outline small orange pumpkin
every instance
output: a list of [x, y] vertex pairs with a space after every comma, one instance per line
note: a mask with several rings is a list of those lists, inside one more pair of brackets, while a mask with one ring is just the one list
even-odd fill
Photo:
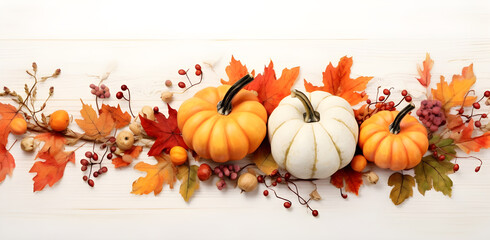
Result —
[[10, 129], [13, 134], [17, 135], [21, 135], [27, 132], [27, 124], [23, 117], [19, 117], [13, 119], [10, 124]]
[[225, 162], [231, 160], [239, 160], [243, 158], [248, 154], [254, 152], [260, 145], [266, 134], [267, 113], [263, 105], [259, 103], [257, 96], [251, 92], [242, 88], [253, 80], [252, 75], [247, 75], [230, 87], [229, 85], [224, 85], [217, 87], [210, 87], [203, 89], [198, 92], [191, 98], [187, 100], [180, 106], [177, 118], [178, 122], [178, 126], [181, 131], [185, 143], [199, 155], [204, 158], [211, 159], [216, 162]]
[[380, 168], [388, 168], [395, 171], [412, 168], [416, 166], [421, 160], [428, 148], [427, 130], [416, 118], [407, 114], [416, 107], [412, 103], [400, 111], [382, 111], [377, 113], [361, 124], [360, 130], [359, 145], [363, 149], [363, 154], [367, 160], [373, 162]]

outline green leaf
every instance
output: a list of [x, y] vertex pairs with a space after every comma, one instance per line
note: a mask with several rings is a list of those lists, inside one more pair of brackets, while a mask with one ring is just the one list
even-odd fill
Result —
[[427, 155], [429, 156], [424, 157], [420, 163], [414, 168], [415, 175], [415, 179], [417, 183], [419, 192], [423, 195], [425, 195], [425, 192], [434, 188], [434, 190], [441, 192], [445, 195], [451, 196], [452, 188], [453, 184], [452, 180], [447, 175], [453, 173], [453, 164], [447, 160], [441, 161], [436, 160], [432, 155]]
[[195, 190], [199, 188], [199, 182], [197, 176], [198, 166], [196, 165], [192, 165], [189, 171], [189, 167], [185, 166], [180, 166], [178, 169], [178, 176], [177, 174], [178, 179], [182, 181], [180, 189], [180, 193], [187, 203], [194, 193]]
[[451, 160], [455, 158], [456, 154], [456, 146], [453, 139], [449, 138], [442, 139], [439, 135], [435, 135], [430, 139], [429, 144], [435, 144], [437, 148], [436, 151], [439, 155], [444, 155], [446, 160], [450, 161]]
[[390, 193], [390, 197], [392, 201], [395, 205], [399, 205], [407, 199], [413, 196], [413, 188], [415, 184], [414, 178], [410, 175], [404, 175], [398, 172], [394, 172], [389, 178], [388, 181], [388, 185], [393, 187], [392, 191]]

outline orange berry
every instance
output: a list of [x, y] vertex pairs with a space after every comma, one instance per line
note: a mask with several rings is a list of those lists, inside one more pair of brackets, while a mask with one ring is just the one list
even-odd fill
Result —
[[10, 124], [10, 129], [12, 133], [16, 135], [20, 135], [24, 134], [27, 130], [27, 125], [26, 121], [22, 118], [16, 118], [12, 120]]
[[68, 113], [64, 110], [60, 110], [56, 111], [50, 115], [49, 126], [55, 131], [63, 131], [68, 127], [70, 119]]
[[171, 160], [174, 165], [181, 165], [186, 162], [188, 157], [187, 154], [187, 150], [184, 148], [180, 146], [174, 146], [176, 147], [172, 147], [170, 151], [170, 156]]
[[367, 161], [366, 158], [362, 155], [357, 155], [352, 159], [351, 164], [352, 169], [358, 172], [362, 172], [366, 166], [367, 165]]

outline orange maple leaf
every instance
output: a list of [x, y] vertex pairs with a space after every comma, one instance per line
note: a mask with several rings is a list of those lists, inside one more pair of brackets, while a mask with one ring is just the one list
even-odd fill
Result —
[[174, 184], [176, 180], [177, 169], [171, 161], [169, 154], [163, 154], [155, 157], [158, 162], [154, 165], [142, 162], [137, 163], [134, 168], [141, 171], [147, 172], [147, 176], [138, 178], [137, 180], [133, 182], [132, 191], [131, 193], [139, 195], [152, 193], [153, 191], [155, 196], [162, 191], [164, 184], [169, 184], [169, 188], [173, 188]]
[[422, 86], [427, 87], [430, 85], [431, 75], [431, 73], [430, 72], [434, 64], [434, 62], [430, 57], [429, 53], [426, 53], [426, 58], [423, 62], [423, 66], [421, 68], [418, 64], [417, 69], [418, 73], [420, 77], [416, 79], [421, 83]]
[[122, 128], [128, 125], [131, 121], [131, 115], [127, 112], [123, 113], [119, 104], [118, 104], [117, 108], [104, 104], [102, 104], [102, 106], [99, 112], [99, 114], [106, 113], [110, 114], [115, 123], [115, 127], [118, 129]]
[[[139, 156], [143, 149], [143, 147], [141, 146], [133, 146], [133, 147], [129, 149], [124, 152], [124, 155], [128, 155], [135, 159]], [[116, 168], [124, 167], [130, 165], [130, 163], [125, 161], [123, 161], [122, 156], [117, 156], [117, 157], [112, 159], [112, 162]]]
[[464, 129], [465, 126], [462, 117], [459, 115], [448, 114], [446, 118], [447, 122], [447, 128], [452, 131], [454, 132], [458, 132]]
[[13, 105], [0, 103], [0, 183], [5, 179], [7, 175], [11, 176], [14, 168], [15, 168], [15, 161], [12, 155], [8, 151], [6, 146], [8, 142], [8, 136], [11, 131], [10, 126], [11, 121], [15, 118], [23, 117], [17, 113], [17, 110]]
[[[239, 60], [235, 60], [234, 56], [232, 56], [230, 63], [225, 69], [226, 73], [227, 73], [229, 81], [224, 81], [226, 80], [221, 79], [221, 83], [225, 85], [231, 85], [233, 84], [244, 76], [248, 74], [248, 70], [245, 64], [243, 66]], [[254, 76], [254, 70], [252, 70], [251, 75]]]
[[353, 59], [345, 56], [340, 59], [337, 67], [333, 67], [332, 63], [329, 63], [326, 69], [323, 73], [323, 82], [324, 86], [319, 87], [312, 84], [304, 80], [304, 85], [307, 92], [312, 92], [318, 90], [325, 91], [337, 96], [344, 98], [346, 100], [353, 106], [367, 99], [367, 95], [363, 97], [360, 92], [364, 91], [368, 83], [373, 77], [368, 77], [362, 76], [355, 79], [350, 78], [351, 68], [353, 64]]
[[459, 133], [455, 139], [455, 143], [459, 148], [467, 153], [470, 153], [471, 151], [475, 152], [479, 152], [481, 148], [490, 148], [490, 132], [485, 132], [485, 133], [481, 135], [476, 137], [472, 137], [473, 132], [474, 128], [473, 119], [470, 119], [467, 126]]
[[52, 186], [62, 178], [67, 162], [75, 162], [75, 151], [65, 152], [64, 147], [66, 143], [66, 139], [61, 135], [57, 133], [44, 133], [36, 136], [36, 139], [46, 142], [43, 147], [36, 156], [36, 160], [38, 158], [44, 159], [45, 161], [36, 161], [29, 172], [38, 174], [33, 178], [34, 182], [34, 186], [33, 190], [34, 192], [43, 190], [46, 185]]
[[476, 98], [475, 96], [465, 96], [476, 81], [476, 77], [473, 72], [473, 63], [469, 67], [464, 67], [462, 71], [462, 75], [454, 75], [450, 84], [448, 84], [443, 76], [441, 76], [440, 83], [437, 83], [436, 89], [432, 89], [432, 94], [434, 99], [441, 101], [443, 108], [447, 114], [452, 107], [459, 106], [468, 106], [472, 105]]
[[254, 81], [253, 81], [244, 88], [250, 90], [257, 91], [259, 100], [266, 109], [268, 114], [270, 115], [284, 97], [290, 95], [292, 86], [296, 80], [299, 74], [299, 67], [295, 67], [291, 69], [285, 68], [283, 70], [280, 78], [276, 80], [276, 75], [273, 67], [273, 63], [274, 62], [270, 61], [269, 66], [266, 66], [263, 73], [256, 76]]
[[83, 118], [84, 119], [77, 119], [75, 120], [79, 126], [85, 133], [86, 136], [92, 137], [96, 139], [109, 135], [115, 126], [114, 121], [110, 113], [103, 111], [98, 117], [95, 110], [89, 105], [84, 104], [82, 100], [83, 107], [80, 112]]
[[344, 186], [344, 182], [345, 180], [346, 187], [346, 191], [351, 192], [357, 195], [359, 191], [360, 187], [363, 183], [362, 177], [363, 173], [355, 171], [349, 166], [348, 166], [344, 168], [339, 170], [331, 176], [330, 183], [333, 185], [338, 188], [343, 188]]

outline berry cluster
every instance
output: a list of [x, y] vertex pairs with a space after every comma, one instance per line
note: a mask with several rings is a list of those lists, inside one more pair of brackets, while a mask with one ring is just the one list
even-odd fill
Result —
[[[90, 187], [94, 187], [95, 183], [92, 177], [96, 178], [108, 171], [108, 168], [101, 165], [105, 157], [109, 160], [113, 158], [113, 152], [115, 152], [117, 148], [114, 144], [116, 140], [116, 137], [111, 137], [104, 143], [100, 146], [100, 150], [105, 150], [101, 158], [94, 150], [85, 152], [85, 158], [80, 160], [80, 164], [82, 165], [81, 170], [83, 173], [89, 170], [88, 175], [83, 175], [83, 181], [86, 181]], [[99, 169], [97, 170], [94, 169], [97, 164]], [[108, 144], [112, 146], [108, 147]], [[95, 147], [95, 142], [94, 145]]]
[[420, 107], [416, 113], [422, 123], [432, 132], [436, 132], [440, 126], [446, 125], [446, 118], [444, 113], [442, 109], [442, 103], [437, 100], [423, 100]]
[[[135, 116], [132, 111], [131, 104], [131, 93], [127, 85], [123, 84], [122, 86], [121, 84], [121, 91], [117, 92], [116, 94], [116, 98], [119, 99], [123, 99], [127, 101], [128, 101], [129, 109], [131, 114], [134, 119], [135, 117]], [[123, 92], [126, 91], [128, 92], [128, 97], [126, 98]]]
[[[474, 121], [474, 126], [477, 128], [482, 128], [481, 118], [482, 119], [484, 119], [488, 117], [486, 113], [481, 114], [477, 114], [473, 111], [478, 110], [482, 107], [481, 106], [480, 102], [485, 98], [486, 98], [486, 105], [490, 105], [490, 90], [489, 92], [488, 90], [484, 92], [484, 96], [483, 96], [477, 101], [472, 104], [471, 112], [469, 115], [465, 113], [465, 109], [462, 107], [458, 110], [458, 115], [459, 115], [466, 118], [466, 122], [469, 122], [472, 118], [477, 117], [478, 119]], [[467, 96], [470, 92], [475, 92], [471, 89], [465, 96], [462, 106], [463, 106]]]
[[219, 177], [220, 179], [216, 184], [217, 188], [220, 190], [224, 189], [226, 187], [226, 183], [225, 179], [227, 178], [230, 180], [237, 180], [239, 171], [242, 170], [240, 166], [236, 164], [229, 164], [225, 165], [220, 165], [215, 167], [212, 173]]
[[[182, 81], [181, 81], [177, 84], [179, 88], [184, 89], [184, 92], [192, 87], [201, 83], [203, 78], [203, 74], [201, 66], [198, 64], [196, 64], [195, 67], [195, 74], [196, 76], [200, 76], [200, 78], [199, 82], [195, 83], [192, 83], [188, 75], [188, 71], [190, 70], [179, 69], [178, 72], [179, 75], [186, 76], [187, 79], [190, 85], [190, 86], [186, 88], [186, 83]], [[168, 87], [172, 86], [172, 82], [170, 80], [166, 80], [165, 85]]]
[[102, 84], [99, 86], [94, 85], [96, 84], [90, 84], [91, 92], [91, 93], [99, 98], [108, 98], [110, 97], [110, 93], [109, 89], [106, 85]]
[[440, 161], [443, 161], [447, 159], [450, 160], [453, 158], [455, 159], [455, 163], [453, 166], [453, 171], [455, 172], [459, 170], [459, 166], [456, 162], [458, 158], [467, 158], [474, 159], [478, 161], [479, 161], [479, 165], [475, 168], [474, 172], [479, 172], [483, 163], [482, 160], [474, 156], [460, 157], [446, 151], [445, 151], [443, 147], [439, 147], [435, 144], [430, 144], [429, 146], [429, 150], [432, 151], [432, 156], [436, 159]]
[[[391, 89], [383, 89], [382, 94], [379, 92], [381, 87], [378, 88], [375, 100], [367, 99], [366, 102], [367, 105], [365, 109], [357, 114], [356, 119], [359, 125], [377, 112], [386, 110], [389, 111], [395, 111], [397, 106], [403, 102], [403, 101], [410, 102], [412, 101], [412, 96], [410, 96], [407, 90], [402, 90], [401, 93], [402, 98], [396, 105], [394, 101], [389, 100], [392, 94]], [[362, 92], [360, 97], [365, 97], [367, 93]], [[374, 106], [374, 108], [371, 107]]]

